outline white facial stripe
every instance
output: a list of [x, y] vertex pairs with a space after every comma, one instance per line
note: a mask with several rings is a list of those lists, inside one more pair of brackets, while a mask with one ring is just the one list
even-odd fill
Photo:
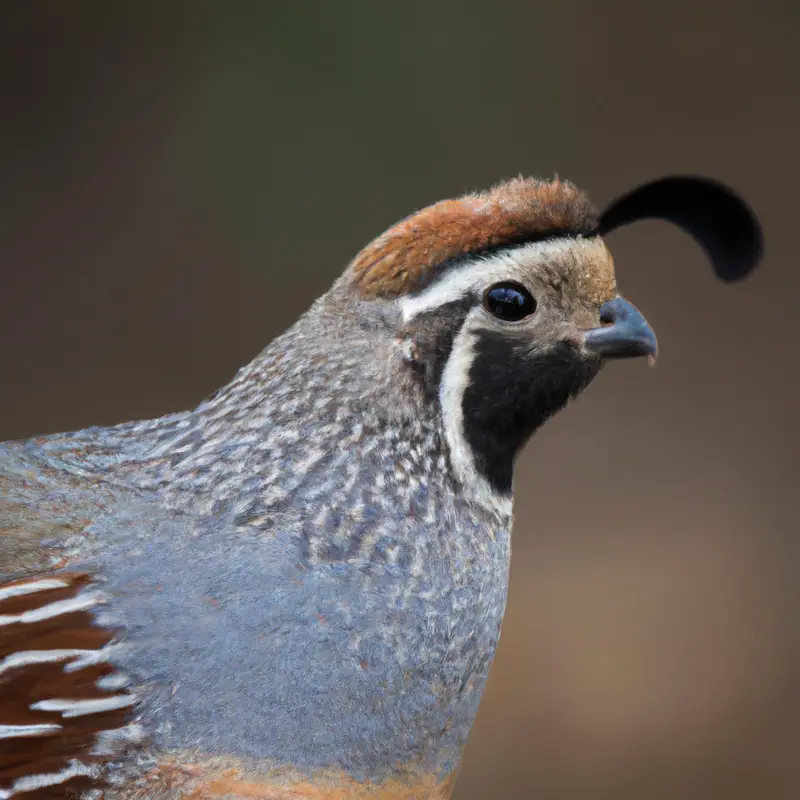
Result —
[[487, 481], [477, 470], [471, 448], [465, 438], [463, 412], [463, 396], [469, 380], [469, 372], [475, 357], [474, 344], [475, 333], [470, 330], [468, 320], [456, 336], [442, 375], [439, 396], [444, 429], [453, 469], [466, 490], [471, 493], [476, 501], [490, 510], [501, 515], [510, 515], [512, 511], [511, 499], [494, 491]]
[[[469, 316], [455, 338], [443, 372], [439, 389], [439, 399], [445, 433], [452, 466], [462, 484], [478, 503], [495, 513], [506, 516], [512, 514], [512, 499], [495, 491], [477, 469], [472, 451], [464, 434], [463, 399], [469, 380], [469, 374], [475, 356], [474, 345], [475, 331], [471, 329]], [[404, 322], [421, 314], [462, 299], [469, 294], [482, 291], [493, 282], [505, 280], [519, 270], [520, 261], [533, 262], [560, 254], [575, 247], [575, 239], [559, 238], [526, 245], [485, 257], [478, 256], [472, 261], [456, 268], [418, 294], [398, 300]]]
[[530, 261], [549, 257], [566, 251], [575, 247], [575, 241], [564, 237], [540, 242], [534, 242], [512, 250], [502, 251], [492, 256], [476, 257], [474, 261], [454, 269], [420, 293], [399, 299], [404, 323], [420, 314], [438, 308], [447, 303], [460, 300], [471, 292], [480, 291], [493, 282], [507, 279], [518, 267], [520, 260]]

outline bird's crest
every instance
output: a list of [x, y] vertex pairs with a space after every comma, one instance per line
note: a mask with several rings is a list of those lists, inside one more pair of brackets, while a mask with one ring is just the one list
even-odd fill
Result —
[[707, 178], [679, 174], [642, 184], [614, 201], [599, 214], [586, 195], [569, 182], [555, 178], [551, 181], [520, 177], [500, 183], [490, 190], [436, 203], [398, 222], [364, 248], [351, 263], [347, 271], [353, 286], [365, 296], [393, 298], [423, 290], [454, 260], [504, 247], [556, 236], [603, 236], [620, 227], [644, 219], [666, 219], [694, 237], [705, 250], [719, 279], [730, 283], [747, 277], [763, 257], [763, 238], [757, 218], [746, 202], [725, 185]]
[[469, 194], [456, 199], [445, 200], [425, 208], [395, 224], [363, 249], [350, 264], [350, 272], [356, 287], [363, 295], [389, 298], [423, 290], [449, 262], [462, 257], [552, 236], [591, 235], [597, 230], [597, 213], [586, 196], [571, 183], [557, 179], [550, 181], [519, 177], [499, 184], [486, 192]]

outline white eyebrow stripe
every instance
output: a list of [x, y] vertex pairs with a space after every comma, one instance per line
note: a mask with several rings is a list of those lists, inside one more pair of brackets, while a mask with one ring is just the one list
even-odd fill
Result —
[[418, 315], [463, 298], [471, 291], [484, 288], [490, 283], [509, 278], [509, 273], [517, 267], [521, 258], [545, 258], [561, 253], [575, 246], [575, 240], [562, 237], [543, 241], [535, 242], [489, 256], [476, 256], [473, 261], [455, 268], [417, 294], [401, 297], [399, 301], [403, 321], [407, 322]]

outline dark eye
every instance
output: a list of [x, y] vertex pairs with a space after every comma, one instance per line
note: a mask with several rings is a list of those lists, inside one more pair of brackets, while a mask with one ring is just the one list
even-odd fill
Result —
[[527, 289], [520, 284], [512, 282], [505, 282], [491, 286], [484, 295], [484, 306], [491, 314], [501, 320], [513, 322], [518, 321], [533, 313], [536, 309], [536, 301]]

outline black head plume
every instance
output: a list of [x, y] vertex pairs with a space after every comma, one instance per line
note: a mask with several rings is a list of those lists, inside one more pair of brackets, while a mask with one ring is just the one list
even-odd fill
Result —
[[672, 222], [694, 237], [708, 254], [716, 274], [722, 281], [733, 282], [746, 277], [757, 265], [763, 253], [763, 238], [758, 219], [745, 201], [723, 184], [704, 178], [689, 176], [674, 176], [658, 179], [640, 186], [612, 202], [600, 217], [599, 232], [602, 235], [635, 221], [651, 218], [659, 218]]

